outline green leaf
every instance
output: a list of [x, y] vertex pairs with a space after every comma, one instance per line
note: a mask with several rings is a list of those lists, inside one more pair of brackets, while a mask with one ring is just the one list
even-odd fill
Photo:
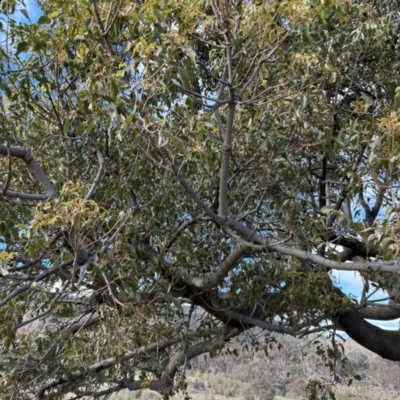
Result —
[[37, 23], [40, 25], [42, 25], [49, 24], [51, 21], [52, 20], [45, 15], [41, 15], [39, 18]]
[[118, 295], [118, 300], [119, 300], [123, 303], [127, 302], [129, 298], [128, 294], [123, 290], [119, 290]]
[[116, 80], [111, 80], [111, 98], [115, 101], [117, 97], [118, 93], [118, 87], [116, 82], [114, 81]]
[[305, 96], [301, 96], [300, 99], [300, 104], [301, 110], [304, 110], [307, 104], [307, 97]]
[[390, 237], [388, 237], [384, 238], [381, 242], [381, 246], [383, 250], [386, 250], [390, 245], [395, 243], [394, 239]]
[[124, 42], [124, 43], [122, 47], [122, 51], [123, 53], [127, 53], [130, 49], [132, 45], [133, 44], [129, 41], [128, 41]]
[[193, 65], [196, 65], [196, 55], [194, 49], [189, 45], [184, 45], [183, 48], [186, 54], [190, 59]]
[[320, 211], [323, 214], [328, 214], [333, 211], [335, 211], [335, 209], [333, 207], [329, 206], [325, 206], [321, 208]]
[[30, 20], [27, 9], [25, 8], [20, 8], [19, 10], [30, 22]]
[[364, 224], [361, 222], [355, 222], [354, 221], [353, 226], [356, 231], [356, 232], [361, 233], [365, 228]]

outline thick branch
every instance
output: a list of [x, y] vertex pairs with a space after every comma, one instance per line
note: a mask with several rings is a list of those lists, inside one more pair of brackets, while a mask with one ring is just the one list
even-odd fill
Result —
[[394, 361], [400, 361], [400, 331], [387, 331], [369, 323], [355, 310], [351, 309], [347, 309], [338, 313], [338, 322], [340, 325], [351, 338], [366, 348], [386, 359]]
[[88, 192], [85, 197], [85, 200], [89, 200], [94, 194], [99, 186], [104, 175], [105, 169], [104, 164], [105, 166], [105, 161], [103, 156], [101, 152], [97, 149], [93, 149], [97, 156], [99, 164], [99, 168], [96, 176]]
[[345, 270], [350, 271], [381, 272], [398, 273], [399, 269], [396, 265], [394, 261], [386, 262], [361, 262], [343, 263], [328, 259], [316, 254], [278, 243], [271, 243], [264, 237], [259, 235], [254, 231], [235, 219], [230, 218], [225, 221], [224, 225], [232, 229], [242, 236], [246, 244], [254, 247], [254, 249], [267, 248], [273, 249], [279, 253], [292, 256], [302, 260], [309, 261], [321, 266], [331, 269]]
[[219, 207], [218, 214], [222, 217], [226, 217], [227, 213], [227, 201], [228, 189], [229, 167], [230, 159], [232, 151], [233, 129], [233, 123], [235, 114], [236, 106], [236, 102], [229, 103], [227, 126], [226, 127], [222, 151], [221, 168], [220, 175], [219, 198]]
[[[113, 357], [103, 360], [93, 364], [85, 371], [78, 371], [70, 372], [49, 382], [38, 390], [35, 399], [40, 400], [44, 398], [47, 391], [64, 384], [75, 382], [85, 377], [87, 373], [97, 373], [105, 369], [112, 367], [117, 363], [124, 362], [136, 357], [143, 356], [147, 357], [152, 353], [158, 353], [173, 345], [182, 341], [182, 336], [178, 335], [170, 339], [153, 343], [146, 347], [142, 347], [134, 351], [129, 351], [125, 353], [125, 355], [117, 359]], [[203, 334], [214, 336], [223, 334], [226, 328], [221, 328], [207, 331]], [[194, 332], [188, 335], [190, 337], [197, 337], [198, 333]], [[140, 387], [136, 389], [134, 388], [130, 390], [136, 390], [144, 387]], [[147, 387], [151, 389], [148, 385]]]
[[[145, 387], [148, 389], [156, 391], [160, 393], [167, 393], [173, 388], [175, 376], [180, 367], [193, 358], [204, 353], [210, 352], [215, 345], [216, 345], [214, 341], [204, 341], [192, 345], [185, 351], [181, 351], [171, 358], [165, 370], [160, 379], [149, 382]], [[144, 382], [141, 380], [125, 380], [125, 384], [128, 389], [134, 391], [143, 388]]]
[[47, 199], [49, 196], [46, 194], [31, 194], [20, 192], [15, 191], [7, 190], [4, 191], [5, 187], [1, 186], [0, 187], [0, 193], [8, 197], [14, 198], [18, 198], [22, 199], [27, 200], [39, 201]]
[[245, 326], [259, 327], [267, 330], [271, 332], [275, 332], [293, 335], [296, 333], [291, 327], [279, 325], [275, 325], [259, 319], [244, 315], [239, 312], [231, 310], [224, 310], [225, 314], [236, 320], [241, 322]]
[[201, 277], [190, 275], [183, 272], [182, 279], [184, 283], [195, 286], [199, 288], [208, 290], [221, 284], [224, 279], [233, 268], [237, 266], [240, 261], [246, 256], [254, 252], [253, 248], [249, 246], [243, 244], [239, 244], [234, 250], [222, 263], [216, 271], [205, 276]]
[[373, 223], [374, 219], [372, 215], [372, 212], [367, 202], [365, 201], [364, 196], [363, 188], [361, 188], [359, 194], [359, 201], [364, 210], [365, 214], [365, 219], [368, 223], [368, 224], [370, 227]]
[[334, 235], [330, 235], [329, 240], [334, 243], [341, 246], [348, 248], [354, 251], [356, 255], [364, 257], [377, 257], [380, 253], [376, 248], [367, 247], [365, 243], [358, 240], [354, 238], [350, 238]]
[[[281, 244], [277, 243], [272, 243], [266, 238], [258, 234], [238, 220], [231, 218], [226, 219], [215, 214], [203, 200], [199, 198], [186, 181], [176, 165], [172, 164], [171, 166], [179, 182], [189, 197], [205, 211], [213, 221], [221, 225], [225, 228], [230, 228], [239, 234], [243, 239], [243, 243], [259, 250], [263, 248], [271, 248], [282, 254], [289, 255], [303, 260], [312, 262], [318, 265], [331, 269], [345, 270], [349, 271], [382, 272], [397, 273], [400, 271], [393, 261], [389, 262], [343, 263], [328, 259], [320, 255]], [[168, 149], [160, 149], [169, 156]]]
[[384, 321], [388, 321], [400, 318], [400, 309], [394, 307], [388, 306], [382, 307], [372, 307], [362, 308], [357, 311], [363, 318]]
[[9, 156], [20, 158], [27, 166], [30, 170], [36, 177], [43, 187], [49, 197], [57, 198], [58, 194], [53, 185], [43, 170], [40, 166], [35, 160], [29, 151], [21, 147], [17, 146], [7, 146], [0, 143], [0, 155], [6, 156], [11, 155]]

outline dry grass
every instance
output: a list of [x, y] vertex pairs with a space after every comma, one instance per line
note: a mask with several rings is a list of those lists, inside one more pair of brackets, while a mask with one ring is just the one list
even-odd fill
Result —
[[[239, 351], [239, 357], [230, 354], [221, 355], [212, 359], [201, 357], [193, 363], [193, 369], [187, 373], [188, 393], [193, 400], [224, 400], [228, 399], [245, 400], [273, 400], [277, 395], [296, 400], [306, 399], [306, 387], [310, 378], [322, 378], [322, 382], [329, 381], [330, 377], [329, 371], [319, 357], [315, 355], [315, 345], [311, 342], [278, 338], [284, 347], [280, 350], [276, 347], [269, 351], [268, 358], [263, 352], [245, 351]], [[396, 400], [400, 399], [400, 363], [387, 361], [368, 351], [349, 339], [343, 344], [348, 361], [339, 368], [343, 377], [346, 370], [358, 374], [362, 377], [360, 382], [354, 381], [349, 387], [347, 383], [350, 376], [344, 379], [342, 384], [336, 385], [334, 389], [337, 400]], [[320, 339], [322, 346], [329, 346], [330, 342], [324, 339]], [[183, 399], [184, 395], [175, 395], [174, 400]]]

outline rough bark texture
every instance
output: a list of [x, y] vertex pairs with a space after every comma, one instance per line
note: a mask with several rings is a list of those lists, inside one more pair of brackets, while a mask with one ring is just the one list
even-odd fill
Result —
[[400, 318], [400, 310], [391, 306], [386, 306], [388, 307], [371, 307], [365, 308], [358, 310], [359, 314], [364, 318], [378, 320], [382, 321], [387, 320], [387, 321], [395, 319]]

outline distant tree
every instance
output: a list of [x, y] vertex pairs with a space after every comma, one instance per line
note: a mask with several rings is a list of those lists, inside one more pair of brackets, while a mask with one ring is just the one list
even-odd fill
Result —
[[[386, 1], [257, 0], [39, 1], [42, 13], [37, 23], [17, 23], [16, 13], [28, 14], [22, 3], [2, 1], [0, 91], [1, 167], [0, 268], [1, 398], [59, 398], [68, 391], [79, 397], [147, 387], [166, 395], [185, 386], [185, 371], [190, 360], [203, 353], [217, 354], [227, 343], [253, 327], [294, 336], [341, 329], [363, 346], [389, 360], [400, 360], [400, 333], [372, 326], [365, 318], [388, 320], [400, 317], [399, 254], [400, 249], [399, 190], [400, 160], [399, 3]], [[332, 283], [331, 269], [361, 272], [366, 290], [358, 302]], [[387, 291], [389, 303], [370, 300], [368, 293], [376, 287]], [[326, 354], [328, 364], [334, 366], [337, 351]]]

